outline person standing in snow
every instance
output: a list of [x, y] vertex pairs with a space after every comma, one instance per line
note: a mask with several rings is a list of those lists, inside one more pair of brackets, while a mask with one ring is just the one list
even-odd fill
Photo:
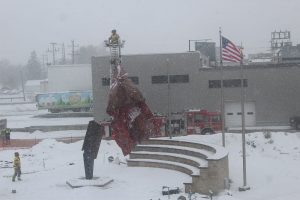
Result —
[[10, 138], [11, 130], [8, 128], [6, 128], [5, 131], [5, 136], [6, 144], [10, 145]]
[[110, 33], [112, 33], [108, 40], [110, 44], [118, 44], [119, 42], [120, 37], [119, 36], [116, 32], [115, 28], [113, 31], [112, 29], [112, 32]]
[[18, 180], [21, 180], [20, 175], [21, 177], [21, 161], [19, 155], [19, 154], [20, 153], [16, 152], [13, 154], [15, 155], [13, 163], [14, 170], [14, 174], [12, 178], [12, 181], [15, 182], [15, 178], [18, 177]]
[[3, 147], [6, 143], [5, 130], [4, 128], [3, 131], [2, 129], [0, 135], [2, 142]]

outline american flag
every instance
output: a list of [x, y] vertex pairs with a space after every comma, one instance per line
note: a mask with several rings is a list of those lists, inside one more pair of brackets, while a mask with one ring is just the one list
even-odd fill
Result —
[[240, 62], [242, 59], [242, 54], [239, 48], [235, 45], [229, 40], [226, 38], [222, 36], [222, 60], [233, 62]]

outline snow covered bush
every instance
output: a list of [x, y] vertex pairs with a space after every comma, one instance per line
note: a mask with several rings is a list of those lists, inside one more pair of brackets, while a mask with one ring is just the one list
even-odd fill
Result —
[[272, 136], [271, 132], [268, 130], [264, 130], [266, 131], [263, 131], [264, 138], [266, 139], [270, 139]]

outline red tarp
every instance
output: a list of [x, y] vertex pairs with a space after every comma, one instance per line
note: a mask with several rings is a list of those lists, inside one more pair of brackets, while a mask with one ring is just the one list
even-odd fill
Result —
[[112, 124], [112, 135], [115, 140], [122, 150], [124, 155], [128, 155], [138, 142], [148, 138], [153, 129], [153, 125], [152, 121], [153, 115], [152, 113], [146, 104], [144, 99], [141, 93], [128, 77], [123, 68], [119, 64], [116, 68], [113, 73], [112, 82], [109, 93], [109, 98], [108, 105], [106, 111], [109, 115], [113, 117]]

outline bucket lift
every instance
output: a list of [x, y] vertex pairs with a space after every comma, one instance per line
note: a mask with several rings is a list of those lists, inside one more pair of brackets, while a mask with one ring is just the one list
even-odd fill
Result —
[[106, 40], [104, 41], [106, 48], [107, 46], [110, 50], [110, 86], [112, 83], [112, 78], [115, 71], [116, 69], [117, 71], [117, 66], [121, 64], [121, 48], [123, 48], [125, 43], [125, 42], [123, 39], [121, 42], [120, 38], [117, 42], [118, 43], [113, 43], [108, 40]]

